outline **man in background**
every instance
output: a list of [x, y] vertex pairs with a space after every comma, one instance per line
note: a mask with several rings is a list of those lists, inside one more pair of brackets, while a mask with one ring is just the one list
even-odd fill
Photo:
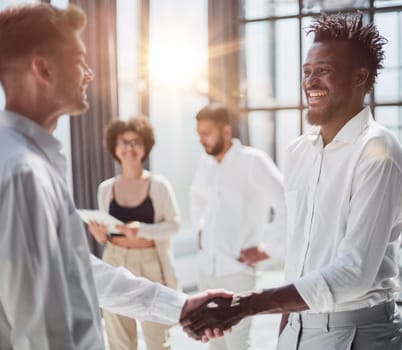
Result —
[[[211, 103], [199, 111], [196, 117], [200, 141], [206, 152], [200, 160], [191, 188], [190, 199], [192, 220], [200, 234], [199, 268], [200, 266], [199, 288], [203, 290], [211, 288], [223, 288], [237, 292], [256, 289], [256, 265], [272, 257], [283, 259], [283, 249], [286, 231], [285, 222], [285, 210], [282, 177], [279, 171], [267, 154], [254, 148], [243, 146], [240, 141], [232, 137], [231, 113], [227, 107], [219, 103]], [[234, 328], [232, 332], [223, 338], [211, 341], [210, 349], [248, 349], [251, 320], [247, 319]]]

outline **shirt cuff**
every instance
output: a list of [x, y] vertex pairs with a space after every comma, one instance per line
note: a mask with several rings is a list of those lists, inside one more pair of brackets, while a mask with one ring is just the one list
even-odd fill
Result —
[[300, 278], [294, 282], [295, 287], [303, 299], [309, 307], [310, 311], [317, 313], [329, 312], [333, 311], [334, 305], [334, 300], [331, 292], [325, 280], [319, 271], [314, 271]]
[[179, 321], [182, 309], [187, 299], [187, 295], [177, 291], [161, 285], [159, 287], [154, 302], [151, 308], [150, 312], [153, 317], [158, 319], [162, 321], [163, 320], [167, 323], [178, 323]]

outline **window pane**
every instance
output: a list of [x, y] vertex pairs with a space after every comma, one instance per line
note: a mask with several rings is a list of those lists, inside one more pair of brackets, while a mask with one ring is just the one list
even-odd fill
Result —
[[303, 8], [309, 11], [332, 10], [337, 10], [346, 9], [346, 8], [350, 9], [358, 7], [369, 7], [369, 0], [336, 0], [338, 1], [330, 0], [303, 0]]
[[[152, 0], [150, 10], [150, 21], [149, 64], [150, 86], [151, 90], [165, 90], [183, 92], [195, 92], [208, 93], [207, 77], [208, 65], [208, 35], [207, 0], [195, 0], [190, 2], [186, 0], [167, 1], [163, 0]], [[218, 48], [209, 48], [213, 50]]]
[[140, 110], [138, 94], [140, 91], [137, 82], [130, 82], [120, 81], [118, 89], [119, 107], [119, 117], [124, 120], [137, 115], [140, 113]]
[[258, 148], [264, 151], [272, 157], [274, 156], [274, 146], [275, 124], [274, 113], [266, 111], [256, 111], [254, 112], [249, 112], [248, 114], [250, 145], [254, 147]]
[[380, 73], [377, 79], [377, 83], [375, 86], [375, 98], [377, 103], [386, 102], [390, 102], [398, 100], [398, 98], [401, 99], [402, 94], [401, 85], [400, 70], [393, 68], [384, 68]]
[[248, 116], [249, 120], [249, 125], [250, 145], [264, 151], [274, 159], [280, 169], [283, 169], [286, 152], [289, 143], [300, 135], [300, 112], [297, 110], [282, 110], [277, 112], [261, 111], [249, 112]]
[[275, 52], [276, 68], [274, 71], [275, 76], [274, 76], [276, 101], [280, 105], [299, 105], [300, 82], [300, 70], [299, 35], [298, 20], [294, 19], [286, 20], [277, 21], [276, 25], [275, 46], [276, 44]]
[[246, 79], [244, 83], [247, 92], [248, 106], [253, 107], [269, 107], [281, 105], [286, 106], [294, 106], [299, 104], [299, 56], [298, 33], [297, 19], [268, 22], [248, 23], [245, 31], [246, 39], [245, 50], [246, 60]]
[[272, 100], [273, 92], [273, 82], [272, 77], [273, 65], [271, 53], [272, 53], [273, 39], [271, 35], [272, 32], [270, 23], [266, 22], [259, 23], [251, 23], [246, 25], [245, 35], [246, 45], [245, 43], [246, 67], [246, 79], [245, 84], [247, 87], [247, 93], [248, 105], [253, 107], [260, 106], [270, 106], [274, 104]]
[[38, 0], [0, 0], [0, 10], [2, 10], [10, 6], [15, 5], [29, 3], [34, 3], [40, 1]]
[[314, 36], [313, 32], [308, 35], [307, 36], [306, 31], [308, 28], [312, 23], [314, 19], [313, 17], [304, 17], [302, 21], [302, 51], [303, 63], [305, 59], [308, 51], [308, 50], [311, 46], [313, 42]]
[[62, 8], [62, 9], [67, 8], [69, 1], [70, 0], [51, 0], [51, 4], [57, 7]]
[[272, 16], [276, 16], [291, 15], [298, 14], [299, 10], [298, 0], [243, 0], [245, 17], [248, 19], [254, 19], [267, 17]]
[[382, 7], [393, 6], [402, 5], [402, 0], [378, 0], [374, 1], [374, 6], [377, 7]]
[[143, 87], [141, 83], [138, 79], [138, 63], [137, 59], [139, 54], [138, 31], [138, 5], [137, 1], [132, 1], [118, 0], [116, 4], [117, 28], [117, 48], [118, 70], [119, 107], [120, 118], [125, 119], [139, 113], [138, 104], [138, 95]]
[[391, 106], [389, 107], [377, 107], [375, 110], [375, 116], [377, 121], [386, 127], [390, 129], [399, 140], [402, 143], [402, 107]]
[[388, 39], [388, 44], [384, 46], [385, 54], [384, 69], [380, 71], [375, 88], [375, 96], [376, 102], [394, 102], [402, 99], [402, 16], [402, 12], [394, 12], [392, 13], [379, 13], [375, 15], [375, 22], [381, 34]]

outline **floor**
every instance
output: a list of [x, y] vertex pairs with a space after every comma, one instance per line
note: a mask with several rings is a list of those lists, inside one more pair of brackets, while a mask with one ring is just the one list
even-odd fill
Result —
[[[251, 333], [252, 350], [274, 350], [276, 345], [276, 341], [280, 317], [279, 315], [260, 315], [253, 318]], [[180, 326], [174, 326], [171, 331], [171, 344], [172, 350], [207, 350], [209, 345], [198, 342], [196, 342], [191, 339], [182, 331]], [[279, 270], [262, 272], [258, 282], [258, 288], [268, 288], [280, 285], [283, 279], [283, 272]], [[141, 334], [139, 334], [139, 343], [138, 350], [146, 350], [146, 348]]]

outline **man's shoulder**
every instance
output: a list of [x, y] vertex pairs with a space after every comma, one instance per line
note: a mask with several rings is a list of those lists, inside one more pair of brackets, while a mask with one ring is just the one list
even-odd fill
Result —
[[363, 133], [363, 137], [364, 137], [366, 141], [373, 139], [383, 140], [383, 142], [391, 144], [399, 144], [399, 142], [391, 131], [383, 125], [378, 122], [372, 119], [369, 123], [367, 129], [366, 127], [367, 132]]
[[41, 191], [47, 188], [53, 188], [54, 181], [47, 163], [37, 155], [31, 152], [20, 152], [14, 151], [9, 159], [4, 158], [0, 159], [0, 188], [3, 189], [19, 184], [26, 188], [35, 184], [41, 187]]
[[31, 150], [25, 137], [12, 129], [6, 128], [0, 128], [0, 167], [3, 181], [12, 176], [22, 173], [32, 172], [38, 166], [41, 161], [37, 155]]
[[26, 138], [15, 130], [11, 128], [4, 127], [0, 127], [0, 159], [9, 158], [14, 156], [18, 154], [24, 153], [29, 151], [28, 144]]
[[252, 159], [266, 159], [267, 157], [270, 158], [270, 157], [267, 152], [264, 151], [258, 148], [251, 146], [243, 146], [240, 151], [239, 154], [244, 157]]
[[392, 157], [394, 160], [398, 160], [402, 166], [402, 152], [401, 145], [394, 134], [388, 129], [382, 125], [375, 121], [372, 121], [366, 129], [362, 136], [362, 143], [364, 148], [371, 156], [375, 155], [380, 156]]

